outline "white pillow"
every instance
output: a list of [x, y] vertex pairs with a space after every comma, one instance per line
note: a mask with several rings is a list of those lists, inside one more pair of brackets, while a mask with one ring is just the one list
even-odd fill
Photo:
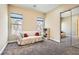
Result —
[[17, 38], [22, 39], [22, 38], [21, 34], [17, 32], [17, 34], [16, 32]]

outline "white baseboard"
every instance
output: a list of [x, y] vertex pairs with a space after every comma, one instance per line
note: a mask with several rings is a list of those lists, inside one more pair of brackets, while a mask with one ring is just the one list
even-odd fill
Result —
[[52, 40], [59, 43], [61, 42], [53, 38], [50, 38], [50, 40]]
[[8, 43], [7, 41], [6, 43], [0, 51], [0, 56], [6, 47]]
[[50, 37], [50, 40], [52, 40], [54, 39]]
[[0, 55], [1, 55], [8, 43], [16, 42], [16, 40], [12, 41], [10, 41], [6, 42], [6, 43], [0, 51]]
[[13, 41], [8, 41], [8, 43], [18, 42], [16, 41], [18, 40], [11, 40]]

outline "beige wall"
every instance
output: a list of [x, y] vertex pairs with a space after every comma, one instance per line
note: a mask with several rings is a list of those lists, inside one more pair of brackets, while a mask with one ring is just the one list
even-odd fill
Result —
[[[66, 4], [68, 5], [61, 5], [48, 13], [47, 14], [45, 17], [46, 17], [45, 26], [45, 27], [50, 28], [50, 38], [58, 42], [60, 42], [60, 12], [70, 9], [73, 7], [78, 6], [76, 5], [70, 5]], [[35, 10], [26, 9], [18, 7], [17, 7], [10, 5], [9, 6], [9, 13], [13, 12], [17, 12], [18, 13], [23, 14], [24, 19], [23, 24], [23, 30], [25, 31], [32, 30], [36, 30], [36, 26], [37, 28], [36, 23], [36, 17], [39, 16], [44, 16], [42, 13], [34, 11]]]
[[[13, 5], [9, 5], [9, 14], [15, 12], [13, 13], [18, 13], [23, 15], [23, 26], [22, 24], [23, 28], [23, 31], [28, 31], [37, 30], [37, 25], [36, 21], [38, 16], [44, 17], [44, 14], [36, 11], [34, 10], [33, 10], [26, 8], [17, 7]], [[9, 31], [11, 31], [11, 18], [9, 16]], [[16, 39], [14, 40], [13, 38], [12, 40], [12, 36], [9, 40], [11, 43], [11, 41], [15, 41]], [[8, 33], [11, 34], [11, 32]]]
[[33, 10], [28, 9], [19, 7], [16, 7], [12, 5], [9, 5], [9, 13], [16, 12], [14, 13], [19, 13], [23, 15], [23, 30], [25, 31], [36, 30], [37, 26], [35, 25], [37, 25], [36, 23], [36, 19], [39, 15], [40, 16], [44, 17], [43, 13], [38, 12]]
[[46, 19], [45, 23], [46, 21], [45, 26], [45, 27], [50, 28], [50, 39], [54, 40], [58, 42], [60, 42], [60, 12], [70, 9], [78, 5], [73, 4], [75, 5], [70, 4], [72, 5], [66, 4], [68, 5], [64, 4], [66, 5], [61, 5], [48, 13], [47, 12]]
[[0, 54], [1, 54], [5, 47], [6, 47], [8, 38], [8, 14], [7, 5], [3, 5], [5, 4], [1, 5], [0, 3]]

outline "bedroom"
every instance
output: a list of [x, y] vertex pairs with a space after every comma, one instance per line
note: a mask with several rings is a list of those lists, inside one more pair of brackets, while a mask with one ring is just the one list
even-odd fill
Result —
[[[0, 44], [0, 49], [2, 54], [63, 54], [62, 52], [66, 49], [61, 50], [59, 49], [63, 46], [62, 44], [60, 48], [59, 45], [59, 44], [61, 40], [60, 35], [60, 12], [62, 12], [66, 10], [68, 10], [74, 7], [78, 6], [78, 4], [45, 4], [47, 5], [39, 4], [34, 4], [36, 5], [30, 4], [8, 4], [10, 5], [3, 4], [5, 5], [0, 5], [2, 7], [0, 13], [1, 11], [2, 19], [6, 19], [6, 21], [4, 20], [2, 21], [1, 19], [1, 23], [0, 28], [1, 26], [2, 30], [1, 29], [2, 33], [5, 33], [2, 35], [0, 34], [1, 37], [0, 38], [5, 40], [0, 40], [0, 42], [3, 42], [1, 43]], [[16, 38], [17, 35], [13, 36], [12, 33], [15, 34], [16, 32], [17, 31], [18, 31], [22, 33], [23, 32], [28, 32], [29, 34], [29, 30], [31, 34], [29, 35], [32, 35], [32, 32], [34, 36], [35, 34], [35, 32], [41, 32], [42, 37], [44, 35], [44, 37], [42, 38], [48, 39], [44, 41], [39, 43], [40, 42], [32, 44], [35, 46], [30, 45], [32, 46], [29, 47], [24, 49], [25, 48], [22, 48], [26, 46], [19, 46], [15, 43], [13, 43], [17, 41]], [[44, 32], [46, 33], [43, 33], [43, 30], [44, 28], [44, 31], [48, 31], [48, 33]], [[17, 52], [18, 50], [23, 51], [21, 52]], [[36, 42], [36, 40], [35, 40], [32, 42], [30, 43]], [[17, 16], [20, 19], [18, 20], [17, 20]], [[36, 37], [29, 37], [32, 38], [38, 38]], [[24, 51], [28, 50], [26, 51], [29, 51], [25, 53]], [[19, 21], [20, 22], [16, 22], [16, 20]], [[3, 38], [4, 34], [6, 34], [5, 37], [4, 36]], [[32, 47], [37, 47], [36, 49]], [[23, 43], [26, 43], [24, 40]], [[5, 48], [6, 45], [7, 45], [7, 48]], [[66, 51], [65, 54], [68, 54]], [[34, 53], [30, 53], [32, 52], [34, 51]], [[38, 36], [40, 35], [38, 34], [37, 34]], [[8, 46], [7, 43], [8, 43], [9, 43]], [[13, 52], [10, 51], [14, 50], [13, 51]], [[20, 48], [22, 49], [17, 49]], [[34, 49], [33, 51], [31, 50]], [[72, 53], [75, 54], [77, 53]], [[5, 17], [4, 15], [5, 13]], [[16, 14], [16, 18], [15, 16]], [[5, 26], [4, 24], [5, 22]], [[27, 36], [26, 34], [25, 36]], [[37, 41], [39, 41], [38, 39]], [[4, 51], [4, 47], [5, 49]], [[36, 51], [37, 49], [37, 53]], [[51, 40], [48, 40], [49, 39]], [[46, 45], [48, 46], [45, 46]], [[53, 47], [54, 46], [56, 47]], [[32, 49], [29, 49], [30, 48]]]

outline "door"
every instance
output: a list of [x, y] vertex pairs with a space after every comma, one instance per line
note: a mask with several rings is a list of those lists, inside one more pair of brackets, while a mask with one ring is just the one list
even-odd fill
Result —
[[72, 24], [71, 15], [71, 11], [70, 10], [62, 13], [61, 14], [61, 21], [60, 19], [61, 23], [60, 21], [61, 25], [61, 29], [60, 33], [61, 39], [61, 43], [62, 43], [66, 46], [71, 46], [71, 30]]
[[79, 7], [75, 8], [71, 10], [72, 12], [72, 46], [75, 47], [79, 48]]

